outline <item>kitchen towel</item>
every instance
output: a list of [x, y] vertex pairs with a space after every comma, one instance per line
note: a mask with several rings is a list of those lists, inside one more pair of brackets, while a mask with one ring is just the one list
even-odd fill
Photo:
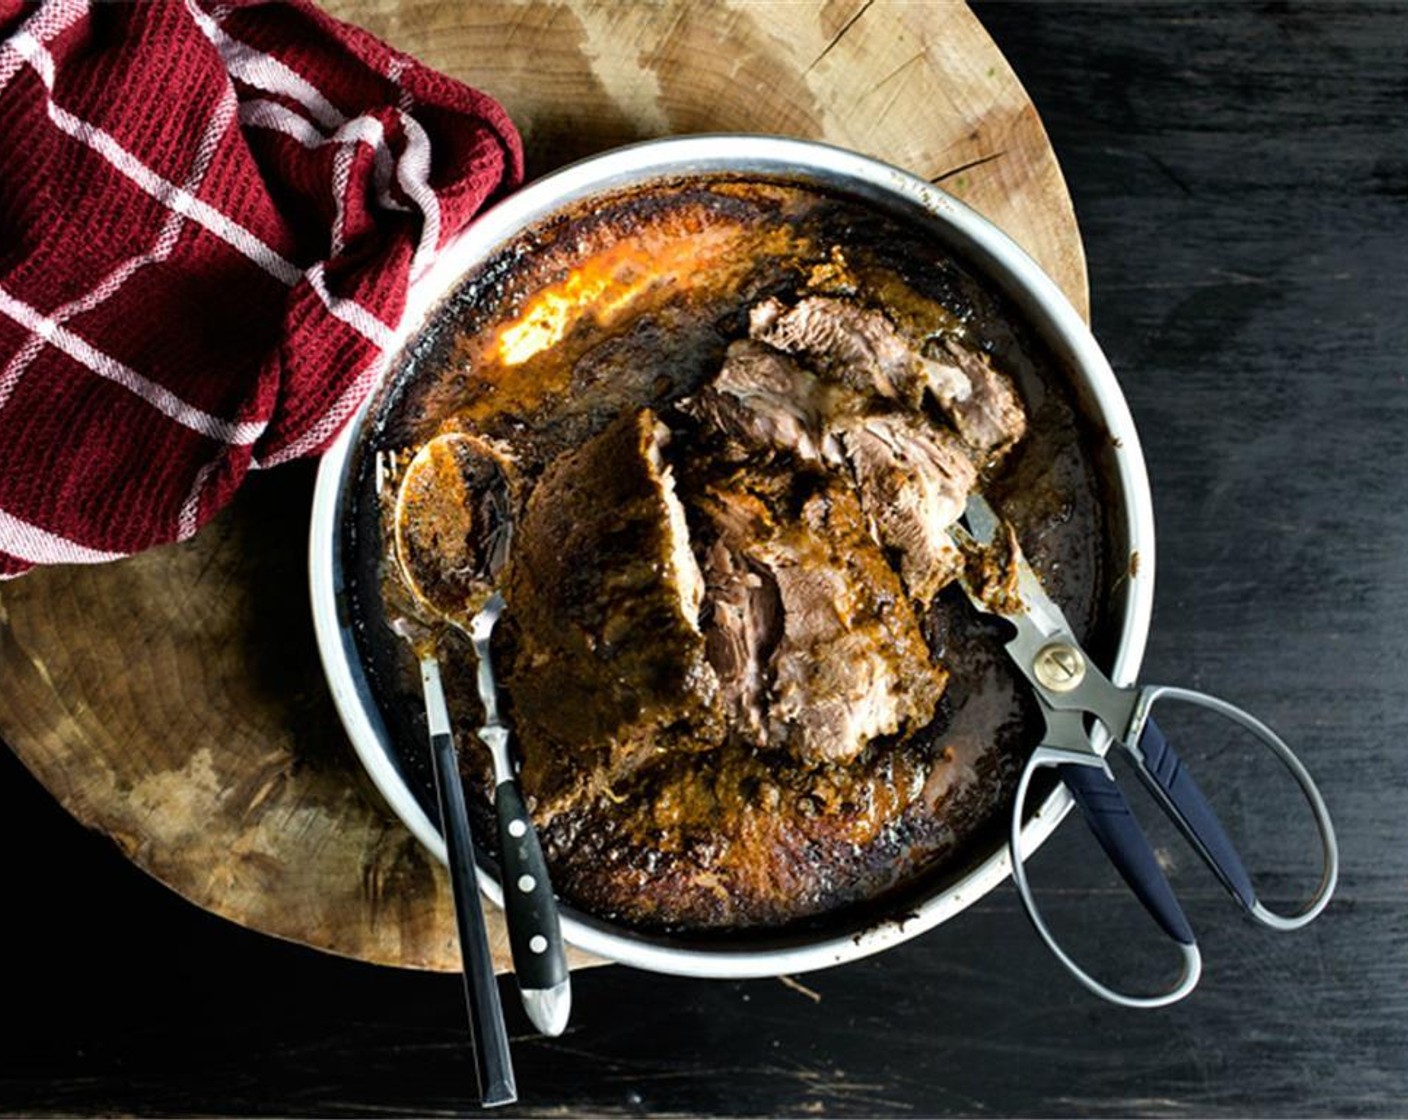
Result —
[[499, 103], [302, 2], [204, 4], [197, 0], [103, 4], [56, 0], [37, 5], [0, 0], [0, 577], [14, 576], [37, 564], [106, 561], [191, 535], [229, 501], [248, 471], [317, 453], [328, 445], [376, 380], [412, 283], [442, 245], [487, 203], [522, 181], [520, 138]]

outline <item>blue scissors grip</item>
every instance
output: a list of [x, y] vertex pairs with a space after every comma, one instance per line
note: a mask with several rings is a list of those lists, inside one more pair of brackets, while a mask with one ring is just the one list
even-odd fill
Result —
[[1203, 854], [1227, 887], [1248, 910], [1256, 903], [1256, 893], [1247, 870], [1211, 805], [1174, 749], [1151, 717], [1146, 723], [1139, 739], [1139, 747], [1144, 757], [1143, 771], [1167, 797], [1182, 818], [1182, 823], [1201, 847]]
[[1191, 927], [1156, 859], [1151, 847], [1121, 790], [1103, 767], [1066, 763], [1057, 767], [1058, 774], [1073, 796], [1086, 822], [1120, 874], [1154, 919], [1171, 938], [1184, 945], [1194, 945], [1195, 938]]

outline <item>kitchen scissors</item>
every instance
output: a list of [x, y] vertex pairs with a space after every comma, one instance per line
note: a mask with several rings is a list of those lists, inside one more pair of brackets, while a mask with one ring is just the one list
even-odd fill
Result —
[[[1112, 1002], [1129, 1007], [1159, 1007], [1178, 1001], [1194, 989], [1201, 975], [1201, 957], [1194, 933], [1105, 759], [1112, 747], [1122, 750], [1159, 805], [1222, 884], [1254, 920], [1273, 929], [1292, 930], [1307, 924], [1326, 907], [1338, 878], [1338, 849], [1326, 805], [1305, 767], [1277, 734], [1250, 714], [1218, 698], [1190, 690], [1164, 686], [1117, 687], [1093, 664], [1020, 550], [1015, 537], [980, 495], [969, 498], [963, 519], [949, 531], [967, 557], [979, 556], [987, 549], [1007, 549], [1006, 580], [999, 588], [980, 586], [970, 570], [962, 586], [977, 609], [1004, 618], [1017, 632], [1005, 645], [1014, 663], [1035, 691], [1047, 725], [1019, 780], [1010, 826], [1009, 847], [1014, 880], [1028, 917], [1053, 953], [1084, 987]], [[1117, 870], [1160, 927], [1183, 951], [1183, 973], [1169, 990], [1151, 995], [1130, 995], [1113, 990], [1091, 976], [1065, 952], [1046, 923], [1032, 894], [1021, 858], [1020, 841], [1028, 793], [1036, 774], [1053, 768]], [[1313, 814], [1322, 850], [1322, 876], [1315, 895], [1296, 913], [1282, 916], [1261, 903], [1243, 862], [1208, 801], [1150, 714], [1161, 700], [1203, 707], [1248, 731], [1290, 771]]]

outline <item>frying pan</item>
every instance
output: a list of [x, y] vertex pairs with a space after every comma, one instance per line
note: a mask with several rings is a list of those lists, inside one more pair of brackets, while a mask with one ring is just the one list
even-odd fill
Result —
[[[316, 635], [329, 686], [353, 747], [391, 809], [438, 859], [445, 861], [445, 845], [428, 809], [432, 805], [417, 754], [424, 742], [386, 702], [384, 650], [394, 649], [395, 635], [373, 635], [354, 605], [374, 579], [356, 543], [375, 531], [375, 516], [365, 500], [365, 451], [399, 380], [414, 377], [425, 348], [425, 327], [438, 313], [455, 314], [463, 305], [468, 283], [520, 236], [556, 215], [629, 188], [699, 176], [740, 176], [822, 190], [879, 211], [955, 258], [1001, 296], [1044, 348], [1090, 431], [1103, 434], [1093, 453], [1102, 478], [1104, 546], [1121, 576], [1105, 591], [1102, 615], [1110, 656], [1107, 668], [1115, 683], [1131, 683], [1140, 667], [1151, 617], [1154, 573], [1153, 519], [1147, 476], [1132, 418], [1110, 366], [1080, 317], [1053, 281], [1009, 238], [984, 218], [927, 182], [892, 166], [841, 148], [793, 139], [751, 135], [710, 135], [663, 139], [617, 149], [562, 169], [499, 203], [443, 249], [413, 292], [395, 344], [388, 352], [380, 390], [372, 394], [321, 461], [314, 501], [310, 539], [310, 584]], [[735, 936], [683, 936], [643, 932], [564, 906], [563, 937], [583, 950], [643, 969], [700, 977], [735, 978], [790, 974], [842, 964], [900, 944], [948, 920], [1006, 880], [1012, 868], [1000, 828], [958, 868], [916, 884], [872, 908], [853, 907], [828, 920]], [[1059, 784], [1030, 816], [1021, 834], [1024, 856], [1046, 840], [1073, 804]], [[486, 861], [477, 869], [482, 887], [496, 903], [503, 902], [495, 865]]]

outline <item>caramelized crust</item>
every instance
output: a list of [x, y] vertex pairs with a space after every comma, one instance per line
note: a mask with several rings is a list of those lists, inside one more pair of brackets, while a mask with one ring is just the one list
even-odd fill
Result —
[[528, 500], [505, 576], [505, 596], [520, 639], [510, 672], [514, 707], [525, 751], [556, 756], [534, 760], [564, 767], [601, 765], [608, 781], [615, 781], [669, 745], [696, 748], [721, 739], [717, 680], [704, 655], [705, 645], [698, 621], [702, 579], [687, 543], [670, 472], [661, 459], [660, 444], [667, 434], [649, 409], [623, 416], [594, 439], [552, 464]]

